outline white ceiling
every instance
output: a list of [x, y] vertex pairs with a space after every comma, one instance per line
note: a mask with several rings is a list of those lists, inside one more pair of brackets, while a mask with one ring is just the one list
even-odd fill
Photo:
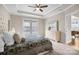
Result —
[[[23, 15], [30, 16], [34, 16], [32, 17], [36, 16], [41, 17], [46, 16], [52, 12], [53, 14], [62, 10], [68, 7], [69, 6], [71, 5], [67, 4], [63, 4], [65, 5], [61, 4], [48, 4], [48, 7], [47, 8], [43, 8], [44, 11], [42, 12], [38, 11], [38, 10], [34, 12], [32, 11], [35, 9], [27, 6], [31, 5], [35, 5], [33, 4], [6, 4], [4, 5], [10, 14]], [[23, 13], [18, 13], [17, 11], [19, 10], [21, 12]], [[58, 9], [59, 9], [59, 10], [58, 11]]]

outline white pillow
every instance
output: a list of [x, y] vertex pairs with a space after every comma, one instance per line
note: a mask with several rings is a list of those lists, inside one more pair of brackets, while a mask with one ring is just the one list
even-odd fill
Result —
[[33, 42], [40, 40], [42, 40], [44, 37], [42, 35], [38, 34], [30, 34], [30, 36], [29, 34], [27, 38], [26, 36], [26, 41], [35, 41]]
[[0, 36], [0, 52], [4, 52], [4, 46], [5, 44], [2, 38]]
[[10, 32], [4, 32], [4, 33], [3, 37], [6, 45], [9, 46], [13, 45], [14, 43], [13, 34], [12, 36]]

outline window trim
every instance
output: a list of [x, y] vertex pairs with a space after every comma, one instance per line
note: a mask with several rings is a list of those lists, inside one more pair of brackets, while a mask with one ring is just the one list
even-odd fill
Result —
[[[29, 31], [31, 35], [33, 33], [32, 28], [33, 21], [34, 22], [38, 22], [38, 26], [37, 27], [39, 26], [39, 22], [36, 20], [23, 20], [23, 31], [25, 34], [24, 29], [24, 23], [25, 21], [30, 23], [30, 30]], [[37, 31], [38, 33], [38, 28]], [[27, 30], [27, 32], [28, 32], [28, 31]]]

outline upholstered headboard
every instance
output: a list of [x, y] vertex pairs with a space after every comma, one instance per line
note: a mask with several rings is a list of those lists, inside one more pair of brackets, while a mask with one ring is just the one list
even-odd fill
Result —
[[3, 33], [3, 32], [8, 31], [8, 19], [7, 18], [3, 16], [3, 18], [1, 15], [0, 20], [0, 35], [4, 34]]

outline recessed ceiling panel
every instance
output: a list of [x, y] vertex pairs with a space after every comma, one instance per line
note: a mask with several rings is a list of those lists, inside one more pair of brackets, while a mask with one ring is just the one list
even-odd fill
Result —
[[[20, 15], [24, 14], [25, 15], [29, 15], [36, 16], [34, 15], [39, 16], [43, 15], [41, 16], [43, 17], [44, 16], [48, 16], [50, 12], [52, 14], [53, 12], [53, 14], [58, 12], [64, 9], [70, 5], [58, 4], [44, 4], [49, 6], [46, 8], [42, 8], [43, 12], [39, 11], [40, 10], [32, 11], [36, 8], [27, 7], [30, 6], [35, 6], [35, 4], [5, 4], [5, 5], [10, 13], [11, 14], [15, 14]], [[21, 11], [21, 13], [19, 12], [17, 11]]]

